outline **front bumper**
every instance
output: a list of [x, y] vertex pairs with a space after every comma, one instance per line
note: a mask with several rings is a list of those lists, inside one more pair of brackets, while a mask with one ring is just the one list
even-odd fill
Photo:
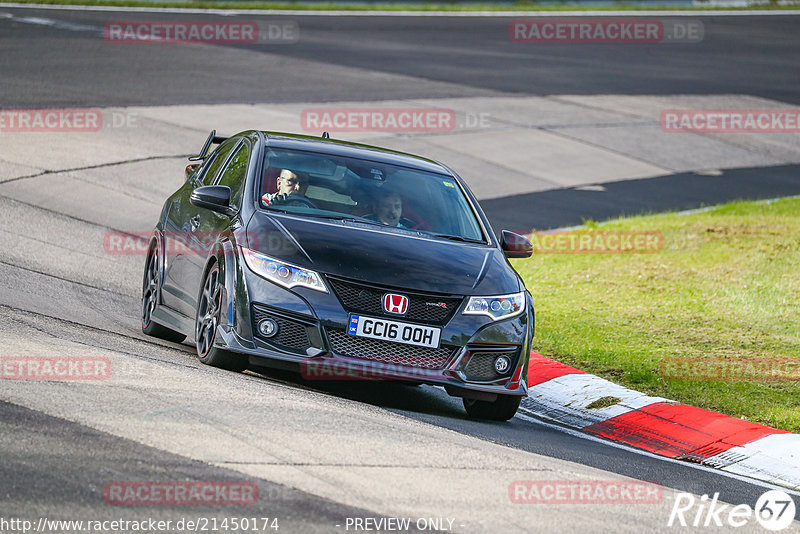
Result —
[[[493, 321], [487, 317], [462, 315], [465, 297], [441, 328], [440, 348], [430, 349], [348, 335], [347, 328], [351, 311], [346, 309], [328, 282], [329, 294], [303, 288], [287, 290], [259, 277], [241, 264], [228, 266], [238, 270], [238, 276], [226, 276], [226, 300], [219, 328], [218, 343], [228, 350], [248, 355], [252, 366], [295, 368], [308, 380], [403, 380], [444, 386], [451, 395], [481, 398], [490, 398], [497, 394], [521, 396], [527, 395], [526, 379], [534, 318], [532, 301], [528, 295], [528, 307], [521, 315], [500, 321]], [[256, 325], [266, 317], [278, 324], [278, 333], [268, 338], [258, 333]], [[498, 356], [505, 356], [511, 363], [505, 372], [497, 373], [493, 363]]]

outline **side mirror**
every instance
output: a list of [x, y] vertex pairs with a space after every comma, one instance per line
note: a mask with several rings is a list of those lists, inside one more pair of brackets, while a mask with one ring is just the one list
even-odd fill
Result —
[[194, 164], [190, 164], [185, 167], [185, 181], [188, 181], [197, 171], [200, 166], [199, 162]]
[[529, 258], [533, 252], [533, 246], [529, 240], [518, 234], [506, 230], [502, 230], [501, 247], [504, 252], [504, 255], [508, 258]]
[[190, 201], [193, 205], [220, 213], [230, 217], [234, 215], [237, 211], [235, 207], [230, 205], [230, 196], [231, 192], [229, 186], [212, 185], [214, 186], [205, 186], [199, 187], [192, 192], [190, 196]]

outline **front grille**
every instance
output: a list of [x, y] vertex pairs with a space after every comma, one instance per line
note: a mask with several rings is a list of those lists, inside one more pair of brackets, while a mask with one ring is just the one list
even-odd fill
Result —
[[[502, 378], [511, 374], [515, 368], [514, 365], [516, 358], [515, 352], [504, 352], [497, 351], [493, 352], [474, 352], [470, 354], [469, 360], [464, 368], [464, 373], [469, 381], [490, 381]], [[506, 373], [502, 374], [497, 373], [494, 366], [495, 359], [501, 355], [508, 357], [511, 362], [509, 369]]]
[[428, 348], [353, 336], [340, 329], [328, 328], [327, 331], [333, 352], [345, 356], [390, 364], [436, 370], [443, 369], [447, 364], [456, 348], [444, 346], [437, 349]]
[[[303, 324], [287, 318], [271, 313], [267, 310], [253, 305], [253, 326], [255, 335], [262, 339], [266, 342], [272, 344], [295, 351], [304, 351], [312, 346], [308, 333], [307, 326]], [[270, 338], [263, 337], [259, 332], [257, 326], [259, 322], [265, 318], [269, 318], [275, 321], [278, 326], [278, 333]]]
[[412, 292], [389, 288], [383, 288], [330, 277], [327, 278], [346, 311], [397, 318], [397, 316], [385, 313], [383, 309], [383, 298], [386, 293], [397, 293], [409, 297], [409, 308], [403, 319], [426, 324], [439, 325], [445, 324], [460, 305], [463, 298], [450, 296]]

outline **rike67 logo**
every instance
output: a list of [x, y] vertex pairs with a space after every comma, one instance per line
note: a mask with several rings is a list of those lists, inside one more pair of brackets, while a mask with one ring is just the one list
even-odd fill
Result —
[[793, 522], [796, 512], [796, 507], [793, 498], [785, 492], [778, 490], [770, 490], [760, 496], [752, 509], [748, 504], [731, 505], [719, 502], [719, 493], [715, 493], [712, 497], [705, 495], [699, 498], [689, 493], [681, 493], [677, 494], [667, 525], [671, 527], [716, 527], [737, 528], [747, 525], [754, 519], [765, 529], [772, 531], [780, 531], [788, 528]]

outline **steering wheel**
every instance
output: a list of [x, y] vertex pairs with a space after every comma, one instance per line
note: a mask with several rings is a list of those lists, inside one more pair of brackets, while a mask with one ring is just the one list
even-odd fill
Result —
[[281, 200], [276, 203], [286, 205], [298, 204], [298, 203], [314, 209], [318, 209], [317, 205], [311, 200], [304, 196], [296, 195], [289, 195], [285, 200]]

